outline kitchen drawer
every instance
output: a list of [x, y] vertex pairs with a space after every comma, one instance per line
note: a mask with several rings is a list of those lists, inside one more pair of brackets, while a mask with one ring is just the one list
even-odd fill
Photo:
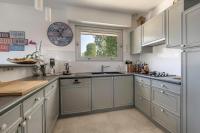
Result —
[[160, 88], [164, 90], [167, 90], [173, 92], [177, 94], [181, 94], [180, 93], [181, 86], [179, 85], [166, 82], [156, 80], [152, 80], [152, 87], [155, 87]]
[[58, 89], [58, 80], [55, 81], [51, 83], [45, 87], [45, 96], [48, 95], [49, 92], [51, 92], [51, 90], [56, 89]]
[[138, 76], [135, 76], [135, 81], [149, 85], [150, 85], [151, 81], [150, 83], [150, 78], [146, 78]]
[[20, 124], [22, 120], [21, 113], [21, 105], [18, 105], [12, 109], [4, 114], [0, 116], [0, 133], [5, 133], [9, 132], [13, 129], [16, 124], [18, 125]]
[[151, 96], [151, 87], [149, 85], [136, 81], [135, 84], [135, 94], [141, 96], [147, 100], [149, 100], [150, 102]]
[[24, 101], [23, 104], [23, 112], [26, 114], [29, 110], [33, 109], [31, 108], [33, 107], [38, 103], [44, 99], [44, 95], [43, 90], [42, 90], [38, 92], [29, 98]]
[[151, 109], [152, 107], [151, 113], [152, 111], [152, 119], [154, 120], [162, 126], [172, 133], [180, 133], [180, 117], [178, 117], [169, 112], [163, 108], [158, 106], [154, 104], [152, 104]]
[[161, 89], [154, 87], [152, 87], [152, 102], [161, 106], [165, 108], [171, 112], [175, 113], [176, 115], [180, 116], [180, 96], [176, 94], [166, 90]]
[[135, 104], [136, 108], [137, 108], [146, 115], [150, 117], [151, 115], [151, 106], [150, 108], [151, 104], [150, 106], [150, 101], [149, 101], [144, 98], [140, 96], [136, 95], [135, 100]]
[[91, 84], [91, 79], [87, 78], [75, 78], [73, 79], [62, 79], [60, 80], [60, 84], [61, 88], [74, 88], [79, 87], [77, 88], [84, 87], [89, 87]]

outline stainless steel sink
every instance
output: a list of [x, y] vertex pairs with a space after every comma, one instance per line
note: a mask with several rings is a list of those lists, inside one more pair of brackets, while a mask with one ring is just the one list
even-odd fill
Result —
[[120, 72], [92, 72], [92, 75], [96, 75], [105, 74], [124, 74]]

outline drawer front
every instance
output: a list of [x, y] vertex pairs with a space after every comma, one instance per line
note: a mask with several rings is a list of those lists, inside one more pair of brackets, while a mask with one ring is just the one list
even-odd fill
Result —
[[136, 108], [137, 108], [145, 114], [150, 117], [151, 115], [151, 111], [150, 102], [143, 98], [143, 97], [136, 95], [135, 100], [135, 104]]
[[174, 93], [164, 90], [158, 88], [152, 87], [152, 102], [161, 106], [165, 108], [171, 112], [175, 113], [176, 115], [180, 116], [180, 96]]
[[150, 83], [151, 80], [148, 78], [141, 77], [139, 76], [135, 76], [135, 81], [149, 85], [150, 85], [151, 81]]
[[61, 88], [76, 88], [79, 87], [77, 88], [85, 87], [89, 87], [91, 84], [91, 79], [87, 78], [77, 78], [75, 79], [62, 79], [60, 80], [60, 84]]
[[59, 88], [58, 87], [58, 80], [57, 80], [53, 82], [52, 83], [45, 87], [45, 97], [50, 91], [51, 93], [51, 90]]
[[152, 119], [154, 120], [162, 126], [172, 133], [180, 133], [180, 118], [172, 114], [166, 110], [154, 104], [152, 104], [151, 109], [152, 107], [151, 113], [152, 111]]
[[150, 102], [151, 96], [151, 87], [149, 85], [139, 82], [136, 81], [135, 84], [135, 94], [141, 96], [147, 100], [149, 100]]
[[1, 116], [0, 117], [0, 133], [9, 132], [9, 130], [11, 130], [16, 123], [20, 123], [22, 121], [21, 112], [21, 105], [19, 105], [17, 106], [4, 114]]
[[167, 90], [173, 92], [177, 94], [181, 94], [180, 93], [181, 86], [179, 85], [166, 82], [156, 80], [152, 80], [152, 87], [155, 87], [160, 88], [164, 90]]
[[34, 108], [34, 104], [35, 105], [44, 99], [44, 95], [43, 90], [42, 90], [38, 92], [23, 102], [23, 112], [26, 114], [33, 106]]

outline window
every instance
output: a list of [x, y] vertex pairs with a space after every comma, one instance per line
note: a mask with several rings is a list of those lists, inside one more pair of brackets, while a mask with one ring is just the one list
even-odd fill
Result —
[[76, 52], [77, 60], [84, 61], [84, 60], [99, 61], [111, 61], [109, 60], [118, 61], [122, 61], [123, 44], [122, 43], [122, 30], [107, 29], [99, 28], [93, 28], [89, 27], [77, 26], [76, 29]]

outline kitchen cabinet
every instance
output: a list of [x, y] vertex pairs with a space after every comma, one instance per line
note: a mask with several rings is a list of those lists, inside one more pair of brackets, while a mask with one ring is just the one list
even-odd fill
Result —
[[24, 133], [43, 133], [45, 132], [44, 117], [45, 119], [44, 110], [44, 99], [43, 90], [42, 90], [29, 98], [23, 102], [24, 116], [24, 121], [22, 123]]
[[164, 44], [166, 39], [166, 11], [163, 12], [149, 20], [144, 24], [143, 23], [142, 30], [142, 46], [151, 46], [160, 44]]
[[151, 94], [150, 79], [141, 77], [135, 76], [135, 104], [136, 108], [137, 108], [141, 111], [146, 115], [150, 117], [151, 115], [151, 110], [150, 106], [151, 102], [150, 103], [151, 98]]
[[199, 38], [200, 32], [200, 4], [197, 5], [191, 8], [184, 12], [184, 20], [183, 18], [184, 26], [184, 41], [185, 47], [193, 47], [200, 46], [200, 36]]
[[164, 108], [163, 108], [160, 106], [158, 106], [154, 104], [153, 103], [151, 107], [152, 109], [151, 108], [152, 115], [152, 119], [158, 123], [166, 129], [171, 133], [180, 133], [180, 117], [177, 116], [173, 114]]
[[130, 36], [131, 40], [131, 54], [135, 54], [146, 53], [151, 53], [152, 51], [152, 47], [142, 47], [142, 27], [141, 26], [137, 27], [134, 31], [131, 32], [131, 38]]
[[170, 7], [167, 11], [167, 24], [166, 22], [167, 26], [167, 47], [171, 48], [172, 47], [180, 47], [183, 43], [183, 32], [182, 28], [183, 28], [182, 20], [183, 8], [184, 4], [183, 1], [180, 1], [178, 2], [174, 5]]
[[169, 131], [173, 133], [180, 133], [180, 104], [181, 86], [179, 85], [170, 83], [162, 81], [154, 80], [152, 80], [152, 102], [151, 106], [152, 118], [154, 120], [158, 123], [164, 127]]
[[99, 77], [97, 78], [92, 78], [92, 109], [93, 111], [103, 109], [108, 109], [113, 108], [113, 101], [114, 103], [113, 98], [113, 77]]
[[194, 6], [199, 3], [200, 3], [200, 0], [184, 0], [184, 10], [186, 10]]
[[133, 76], [117, 76], [115, 77], [114, 78], [114, 107], [131, 106], [133, 105], [133, 99], [134, 101], [133, 95], [134, 97], [133, 92], [134, 94], [133, 89]]
[[20, 124], [22, 121], [21, 109], [21, 105], [17, 105], [17, 106], [7, 112], [0, 116], [0, 133], [22, 133], [21, 130], [21, 128]]
[[199, 123], [200, 121], [200, 114], [199, 116], [200, 108], [200, 102], [199, 104], [200, 98], [199, 96], [200, 92], [200, 88], [199, 90], [200, 83], [198, 79], [199, 79], [199, 72], [200, 64], [199, 60], [200, 56], [200, 48], [196, 48], [194, 49], [187, 49], [183, 51], [182, 57], [182, 61], [183, 83], [183, 111], [182, 115], [183, 121], [183, 129], [182, 133], [199, 133], [200, 129]]
[[61, 115], [67, 115], [77, 113], [90, 112], [91, 110], [91, 79], [89, 78], [76, 78], [74, 79], [62, 79], [60, 80], [61, 98]]
[[56, 81], [52, 83], [46, 87], [45, 88], [45, 128], [46, 133], [50, 133], [52, 132], [57, 120], [59, 113], [59, 94], [58, 81]]

